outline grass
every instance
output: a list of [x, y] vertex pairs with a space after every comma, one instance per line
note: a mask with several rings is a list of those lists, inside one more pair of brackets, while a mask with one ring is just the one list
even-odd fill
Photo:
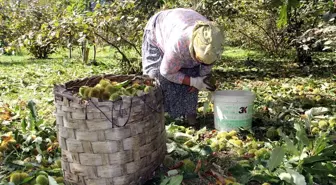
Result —
[[[336, 65], [334, 61], [335, 53], [317, 53], [314, 58], [316, 64], [304, 69], [297, 66], [292, 57], [282, 58], [276, 58], [266, 57], [263, 52], [230, 47], [226, 47], [224, 52], [222, 61], [215, 66], [214, 70], [214, 74], [219, 82], [219, 90], [238, 89], [236, 90], [248, 89], [256, 94], [256, 99], [254, 103], [255, 113], [253, 117], [253, 129], [256, 137], [261, 141], [266, 141], [269, 139], [264, 135], [269, 127], [287, 128], [287, 131], [292, 131], [294, 123], [304, 123], [300, 116], [306, 111], [314, 107], [324, 107], [328, 108], [330, 114], [336, 116]], [[98, 66], [82, 64], [80, 56], [80, 50], [73, 51], [73, 59], [68, 58], [68, 51], [60, 51], [52, 55], [47, 59], [43, 60], [39, 59], [34, 59], [28, 55], [16, 56], [0, 56], [0, 108], [6, 103], [14, 105], [21, 101], [26, 102], [33, 100], [36, 104], [38, 117], [42, 119], [44, 124], [53, 127], [55, 120], [53, 113], [54, 109], [54, 104], [53, 85], [65, 83], [65, 82], [98, 74], [121, 74], [120, 61], [113, 59], [116, 55], [115, 51], [107, 47], [108, 48], [99, 48], [97, 55]], [[207, 126], [207, 128], [213, 128], [213, 110], [203, 115], [201, 110], [205, 108], [200, 102], [199, 116], [202, 121], [202, 126]], [[14, 121], [8, 125], [14, 128], [20, 128], [20, 124]], [[0, 125], [2, 135], [7, 130], [7, 126]], [[132, 57], [135, 53], [127, 53]], [[199, 101], [206, 101], [204, 98]], [[203, 91], [200, 96], [204, 95]]]
[[248, 58], [248, 57], [257, 58], [261, 58], [266, 54], [261, 51], [252, 50], [244, 49], [236, 47], [229, 47], [229, 46], [224, 48], [223, 58], [225, 59], [240, 60], [244, 60]]
[[[120, 61], [113, 61], [115, 54], [111, 48], [108, 47], [104, 48], [98, 48], [97, 55], [97, 61], [101, 64], [97, 66], [91, 65], [86, 65], [81, 62], [80, 51], [79, 49], [73, 51], [73, 57], [69, 60], [67, 51], [62, 50], [50, 56], [50, 58], [45, 60], [39, 59], [34, 59], [30, 56], [26, 55], [20, 56], [0, 56], [0, 79], [1, 83], [0, 87], [1, 91], [0, 101], [5, 102], [10, 102], [20, 100], [35, 100], [40, 107], [53, 107], [53, 94], [52, 89], [54, 84], [60, 84], [68, 81], [93, 75], [106, 73], [117, 74], [123, 73], [120, 69]], [[276, 79], [282, 79], [291, 83], [296, 83], [297, 77], [301, 77], [302, 81], [315, 79], [328, 78], [332, 80], [335, 66], [319, 67], [312, 68], [308, 74], [295, 66], [291, 59], [284, 59], [275, 61], [270, 58], [265, 58], [262, 52], [250, 50], [245, 50], [240, 48], [226, 47], [223, 57], [223, 63], [219, 63], [214, 70], [216, 75], [221, 83], [222, 88], [230, 89], [241, 88], [235, 84], [239, 81], [246, 83], [244, 84], [260, 81], [267, 83], [267, 81]], [[333, 56], [332, 54], [318, 55], [323, 59]], [[47, 117], [51, 117], [49, 114], [41, 113]], [[246, 64], [247, 57], [251, 60]], [[317, 81], [316, 83], [322, 83]]]
[[[63, 58], [61, 54], [55, 54], [50, 56], [50, 59], [33, 59], [29, 56], [0, 56], [0, 79], [1, 83], [0, 87], [1, 91], [0, 98], [0, 102], [10, 102], [23, 100], [24, 101], [34, 100], [38, 106], [38, 110], [43, 111], [50, 110], [46, 112], [40, 112], [40, 115], [44, 118], [52, 118], [51, 113], [53, 109], [53, 94], [52, 90], [54, 84], [61, 84], [66, 82], [72, 80], [98, 74], [109, 73], [116, 74], [120, 71], [117, 66], [117, 62], [110, 61], [109, 56], [100, 56], [100, 62], [106, 62], [99, 66], [89, 66], [82, 63], [79, 57], [75, 55], [73, 59]], [[47, 107], [47, 109], [42, 109], [42, 107]]]
[[[122, 73], [120, 66], [121, 61], [114, 61], [115, 55], [114, 50], [108, 47], [98, 48], [97, 55], [98, 66], [90, 65], [86, 65], [81, 62], [80, 51], [78, 48], [72, 52], [72, 59], [68, 59], [68, 51], [64, 50], [60, 50], [45, 60], [35, 59], [28, 55], [18, 56], [0, 56], [0, 64], [1, 96], [0, 101], [5, 102], [9, 102], [19, 100], [35, 100], [39, 106], [44, 107], [47, 103], [48, 107], [52, 107], [53, 94], [52, 89], [53, 85], [63, 83], [67, 81], [103, 73], [119, 74]], [[315, 60], [318, 65], [311, 67], [308, 72], [297, 67], [292, 58], [284, 58], [280, 59], [266, 58], [263, 52], [231, 47], [225, 47], [222, 62], [217, 64], [214, 69], [215, 75], [221, 83], [222, 88], [230, 89], [241, 88], [236, 85], [237, 82], [254, 83], [258, 81], [265, 83], [277, 79], [291, 83], [297, 83], [298, 78], [301, 78], [301, 84], [305, 81], [313, 81], [317, 84], [321, 83], [320, 79], [326, 79], [323, 81], [331, 81], [334, 79], [335, 63], [333, 60], [335, 53], [316, 53]], [[91, 60], [93, 54], [91, 49]]]

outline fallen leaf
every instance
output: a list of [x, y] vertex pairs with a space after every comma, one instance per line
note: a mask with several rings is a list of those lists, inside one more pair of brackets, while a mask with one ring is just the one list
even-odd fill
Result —
[[213, 170], [211, 170], [212, 175], [213, 175], [216, 180], [216, 184], [221, 185], [225, 185], [226, 183], [225, 178], [221, 175]]
[[8, 132], [8, 133], [2, 136], [1, 135], [2, 143], [1, 141], [1, 146], [6, 146], [10, 143], [15, 143], [16, 141], [13, 137], [12, 132]]
[[11, 119], [11, 113], [7, 107], [2, 107], [3, 110], [0, 112], [0, 120], [4, 120], [7, 121]]
[[197, 173], [198, 173], [202, 165], [202, 161], [199, 159], [194, 172]]

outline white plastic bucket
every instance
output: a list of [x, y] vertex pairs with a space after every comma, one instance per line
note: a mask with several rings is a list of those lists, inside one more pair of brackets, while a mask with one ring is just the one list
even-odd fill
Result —
[[215, 128], [220, 131], [227, 131], [236, 130], [241, 127], [247, 129], [251, 128], [252, 123], [253, 109], [253, 103], [255, 98], [255, 94], [250, 91], [242, 90], [225, 90], [221, 91], [217, 91], [213, 93], [214, 106]]

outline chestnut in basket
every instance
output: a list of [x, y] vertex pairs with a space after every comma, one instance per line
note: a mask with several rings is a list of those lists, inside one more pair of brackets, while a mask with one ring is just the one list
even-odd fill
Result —
[[114, 101], [120, 98], [122, 95], [127, 96], [138, 96], [136, 95], [143, 93], [141, 92], [149, 93], [152, 89], [153, 91], [153, 83], [150, 81], [143, 81], [137, 80], [131, 81], [133, 80], [128, 80], [121, 82], [110, 81], [109, 79], [101, 79], [99, 83], [92, 87], [86, 86], [81, 86], [79, 89], [78, 95], [84, 99], [92, 98], [92, 97], [101, 99], [102, 100], [109, 100]]

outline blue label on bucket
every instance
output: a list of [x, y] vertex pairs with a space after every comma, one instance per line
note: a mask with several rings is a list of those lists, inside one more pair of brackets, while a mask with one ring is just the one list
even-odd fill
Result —
[[220, 128], [220, 130], [227, 130], [236, 129], [241, 127], [245, 128], [249, 128], [251, 127], [252, 119], [252, 118], [244, 120], [219, 120], [217, 117], [216, 120], [217, 126], [221, 127]]
[[250, 128], [251, 127], [253, 111], [253, 105], [247, 105], [236, 103], [234, 104], [225, 104], [215, 105], [215, 121], [217, 129], [224, 130], [229, 130], [236, 129], [240, 127], [246, 128]]

